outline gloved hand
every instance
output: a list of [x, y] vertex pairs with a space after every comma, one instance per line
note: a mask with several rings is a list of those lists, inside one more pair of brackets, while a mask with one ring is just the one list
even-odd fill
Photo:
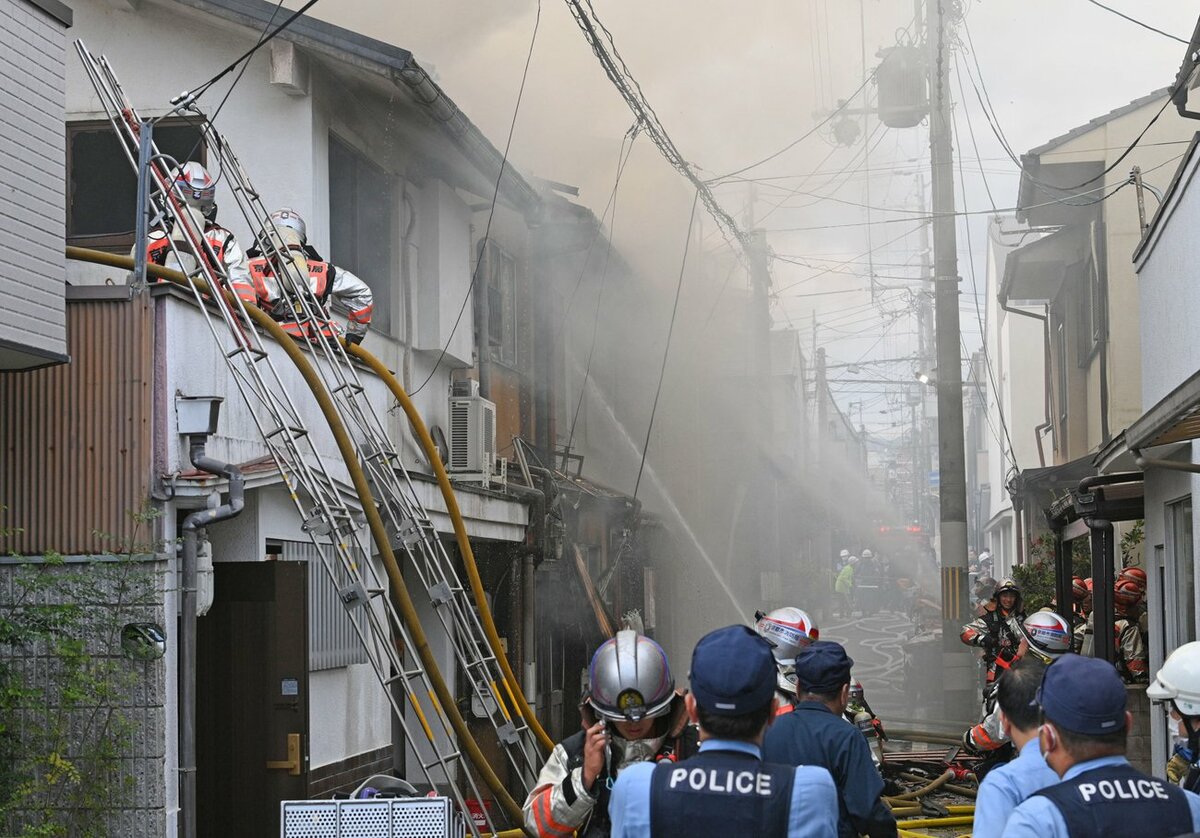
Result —
[[366, 334], [358, 333], [347, 333], [344, 338], [348, 344], [359, 345], [363, 342]]
[[1169, 781], [1174, 784], [1178, 784], [1180, 780], [1187, 776], [1190, 767], [1188, 761], [1178, 753], [1171, 757], [1166, 766], [1166, 776]]
[[998, 639], [993, 635], [989, 634], [983, 636], [980, 642], [980, 646], [987, 651], [993, 652], [997, 650], [1000, 644]]

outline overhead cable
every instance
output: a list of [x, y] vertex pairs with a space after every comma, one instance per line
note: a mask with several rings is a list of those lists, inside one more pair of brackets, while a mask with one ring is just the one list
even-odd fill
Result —
[[1134, 24], [1147, 30], [1163, 36], [1190, 47], [1190, 42], [1184, 39], [1156, 28], [1144, 22], [1134, 18], [1096, 0], [1086, 0], [1091, 4], [1105, 10]]

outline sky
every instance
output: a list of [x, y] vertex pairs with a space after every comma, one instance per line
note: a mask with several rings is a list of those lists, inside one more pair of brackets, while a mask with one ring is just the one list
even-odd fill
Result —
[[[877, 50], [912, 36], [915, 13], [911, 0], [766, 0], [754, 3], [607, 0], [594, 9], [678, 148], [706, 179], [742, 168], [792, 143], [862, 85], [864, 62], [869, 72], [878, 62]], [[885, 129], [871, 116], [856, 116], [870, 142], [840, 147], [824, 129], [742, 176], [759, 182], [727, 181], [714, 189], [720, 202], [743, 224], [763, 227], [773, 252], [773, 321], [796, 329], [806, 353], [824, 346], [830, 364], [861, 364], [859, 376], [912, 381], [912, 361], [868, 362], [911, 356], [917, 347], [910, 292], [924, 245], [918, 223], [896, 221], [921, 210], [928, 150], [928, 128]], [[324, 0], [310, 14], [407, 48], [500, 150], [513, 126], [509, 158], [524, 172], [579, 187], [581, 201], [600, 214], [612, 189], [618, 156], [633, 116], [594, 58], [565, 2], [517, 2]], [[960, 162], [956, 199], [960, 211], [1014, 206], [1018, 176], [979, 107], [965, 67], [986, 86], [1001, 130], [1017, 154], [1174, 80], [1185, 46], [1120, 18], [1089, 0], [959, 0], [964, 22], [955, 27], [951, 81]], [[619, 216], [608, 221], [614, 243], [651, 275], [677, 273], [681, 237], [691, 206], [692, 190], [644, 138], [637, 140], [620, 186]], [[987, 215], [960, 219], [958, 241], [964, 288], [961, 321], [966, 349], [979, 347]], [[849, 383], [853, 375], [838, 367], [839, 402], [874, 433], [893, 436], [905, 427], [902, 390]], [[1196, 24], [1197, 6], [1182, 0], [1108, 0], [1105, 4], [1186, 40]], [[727, 246], [706, 217], [698, 235], [707, 251]], [[879, 285], [895, 286], [872, 299], [868, 276], [873, 269]], [[529, 64], [519, 110], [514, 113], [527, 58]], [[848, 109], [864, 107], [861, 94]]]

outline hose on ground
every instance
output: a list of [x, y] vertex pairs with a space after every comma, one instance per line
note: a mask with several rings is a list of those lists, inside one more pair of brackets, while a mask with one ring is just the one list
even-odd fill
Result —
[[[288, 355], [312, 391], [324, 416], [332, 431], [366, 515], [369, 527], [388, 575], [393, 596], [442, 709], [475, 768], [511, 820], [523, 824], [523, 810], [511, 796], [486, 759], [467, 726], [440, 672], [390, 544], [384, 524], [351, 439], [319, 375], [305, 354], [271, 317], [254, 306], [247, 306], [245, 310], [255, 324], [268, 332]], [[129, 270], [133, 269], [133, 258], [69, 245], [66, 249], [67, 258]], [[146, 267], [148, 275], [187, 287], [192, 283], [183, 273], [151, 264]], [[204, 281], [198, 279], [193, 282], [204, 293], [213, 293]]]
[[[919, 789], [898, 795], [889, 796], [885, 799], [890, 803], [894, 801], [910, 801], [928, 794], [942, 787], [954, 777], [954, 771], [948, 770], [941, 775]], [[902, 773], [898, 776], [904, 779], [922, 781], [926, 779], [917, 775]]]
[[432, 467], [453, 525], [456, 540], [487, 641], [500, 666], [520, 712], [526, 723], [547, 753], [553, 750], [554, 743], [542, 727], [527, 700], [505, 654], [488, 602], [455, 494], [440, 456], [429, 432], [414, 404], [396, 377], [373, 355], [358, 345], [346, 343], [345, 347], [349, 355], [365, 363], [387, 386], [403, 410]]

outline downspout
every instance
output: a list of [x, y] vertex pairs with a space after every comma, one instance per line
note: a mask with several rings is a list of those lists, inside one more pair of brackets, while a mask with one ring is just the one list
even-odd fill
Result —
[[189, 436], [189, 458], [193, 466], [204, 472], [228, 478], [229, 503], [189, 514], [183, 522], [181, 601], [180, 656], [181, 681], [180, 686], [180, 813], [182, 838], [196, 838], [196, 656], [197, 590], [197, 551], [198, 529], [235, 517], [244, 509], [244, 481], [242, 473], [236, 466], [205, 456], [205, 435]]
[[406, 391], [412, 391], [412, 373], [413, 349], [415, 342], [414, 328], [415, 320], [414, 315], [415, 301], [413, 291], [414, 286], [412, 272], [418, 267], [413, 264], [410, 256], [412, 243], [411, 238], [416, 222], [416, 212], [415, 205], [410, 196], [410, 185], [406, 182], [403, 190], [402, 205], [406, 209], [407, 221], [402, 238], [402, 292], [404, 296], [404, 333], [405, 343], [402, 364], [402, 375], [403, 385]]
[[[1115, 644], [1113, 634], [1113, 626], [1115, 619], [1113, 603], [1114, 567], [1114, 530], [1112, 522], [1105, 519], [1085, 516], [1084, 520], [1091, 533], [1091, 566], [1093, 581], [1093, 630], [1094, 656], [1115, 663]], [[1080, 481], [1077, 492], [1079, 496], [1091, 495], [1093, 489], [1109, 485], [1138, 482], [1145, 478], [1141, 472], [1086, 477]]]
[[1144, 457], [1138, 449], [1130, 449], [1135, 458], [1135, 464], [1144, 471], [1151, 468], [1187, 472], [1200, 474], [1200, 464]]

